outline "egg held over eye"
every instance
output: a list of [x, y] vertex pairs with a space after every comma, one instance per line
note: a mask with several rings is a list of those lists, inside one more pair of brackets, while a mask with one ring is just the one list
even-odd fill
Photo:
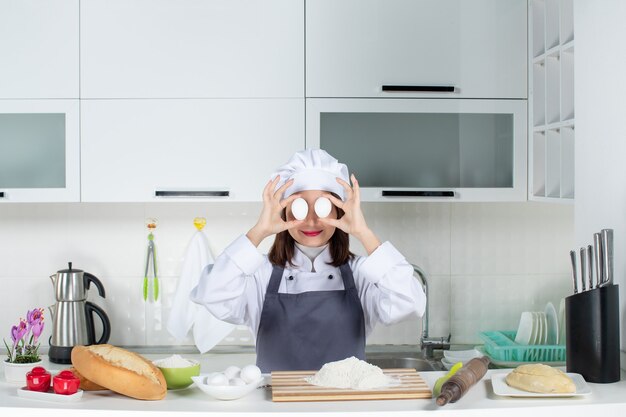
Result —
[[319, 218], [323, 218], [327, 217], [330, 213], [332, 208], [332, 205], [329, 199], [325, 197], [321, 197], [316, 200], [314, 208], [316, 213]]
[[308, 205], [306, 201], [302, 198], [297, 198], [292, 202], [291, 209], [293, 215], [295, 219], [299, 220], [303, 220], [307, 217], [308, 213]]

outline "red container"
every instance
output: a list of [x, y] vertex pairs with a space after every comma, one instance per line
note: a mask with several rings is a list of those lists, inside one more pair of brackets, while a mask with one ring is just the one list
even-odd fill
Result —
[[51, 383], [51, 374], [47, 372], [45, 368], [39, 366], [34, 368], [26, 374], [26, 382], [28, 390], [34, 391], [45, 392], [49, 390]]
[[55, 393], [63, 395], [69, 395], [73, 394], [77, 392], [80, 384], [80, 381], [71, 371], [65, 370], [56, 375], [53, 379], [53, 388]]

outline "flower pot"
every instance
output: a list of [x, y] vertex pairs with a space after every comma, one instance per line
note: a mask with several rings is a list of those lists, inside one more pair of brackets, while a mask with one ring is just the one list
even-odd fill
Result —
[[31, 363], [10, 363], [3, 360], [4, 375], [7, 382], [14, 384], [18, 384], [21, 386], [26, 386], [26, 374], [30, 371], [35, 367], [41, 365], [42, 361], [41, 360]]

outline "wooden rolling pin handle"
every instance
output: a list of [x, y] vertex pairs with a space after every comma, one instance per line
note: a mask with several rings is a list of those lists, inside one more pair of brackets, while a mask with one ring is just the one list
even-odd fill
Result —
[[437, 406], [442, 406], [450, 402], [453, 403], [457, 401], [474, 385], [485, 376], [490, 360], [486, 357], [472, 359], [465, 365], [442, 386], [440, 395], [436, 399]]

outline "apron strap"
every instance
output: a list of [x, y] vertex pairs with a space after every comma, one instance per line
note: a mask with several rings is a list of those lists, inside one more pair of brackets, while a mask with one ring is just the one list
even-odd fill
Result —
[[284, 270], [285, 268], [274, 265], [272, 270], [272, 274], [267, 288], [267, 294], [277, 294], [280, 284]]
[[351, 269], [347, 262], [339, 266], [345, 290], [351, 289], [355, 288], [355, 284], [353, 274]]

